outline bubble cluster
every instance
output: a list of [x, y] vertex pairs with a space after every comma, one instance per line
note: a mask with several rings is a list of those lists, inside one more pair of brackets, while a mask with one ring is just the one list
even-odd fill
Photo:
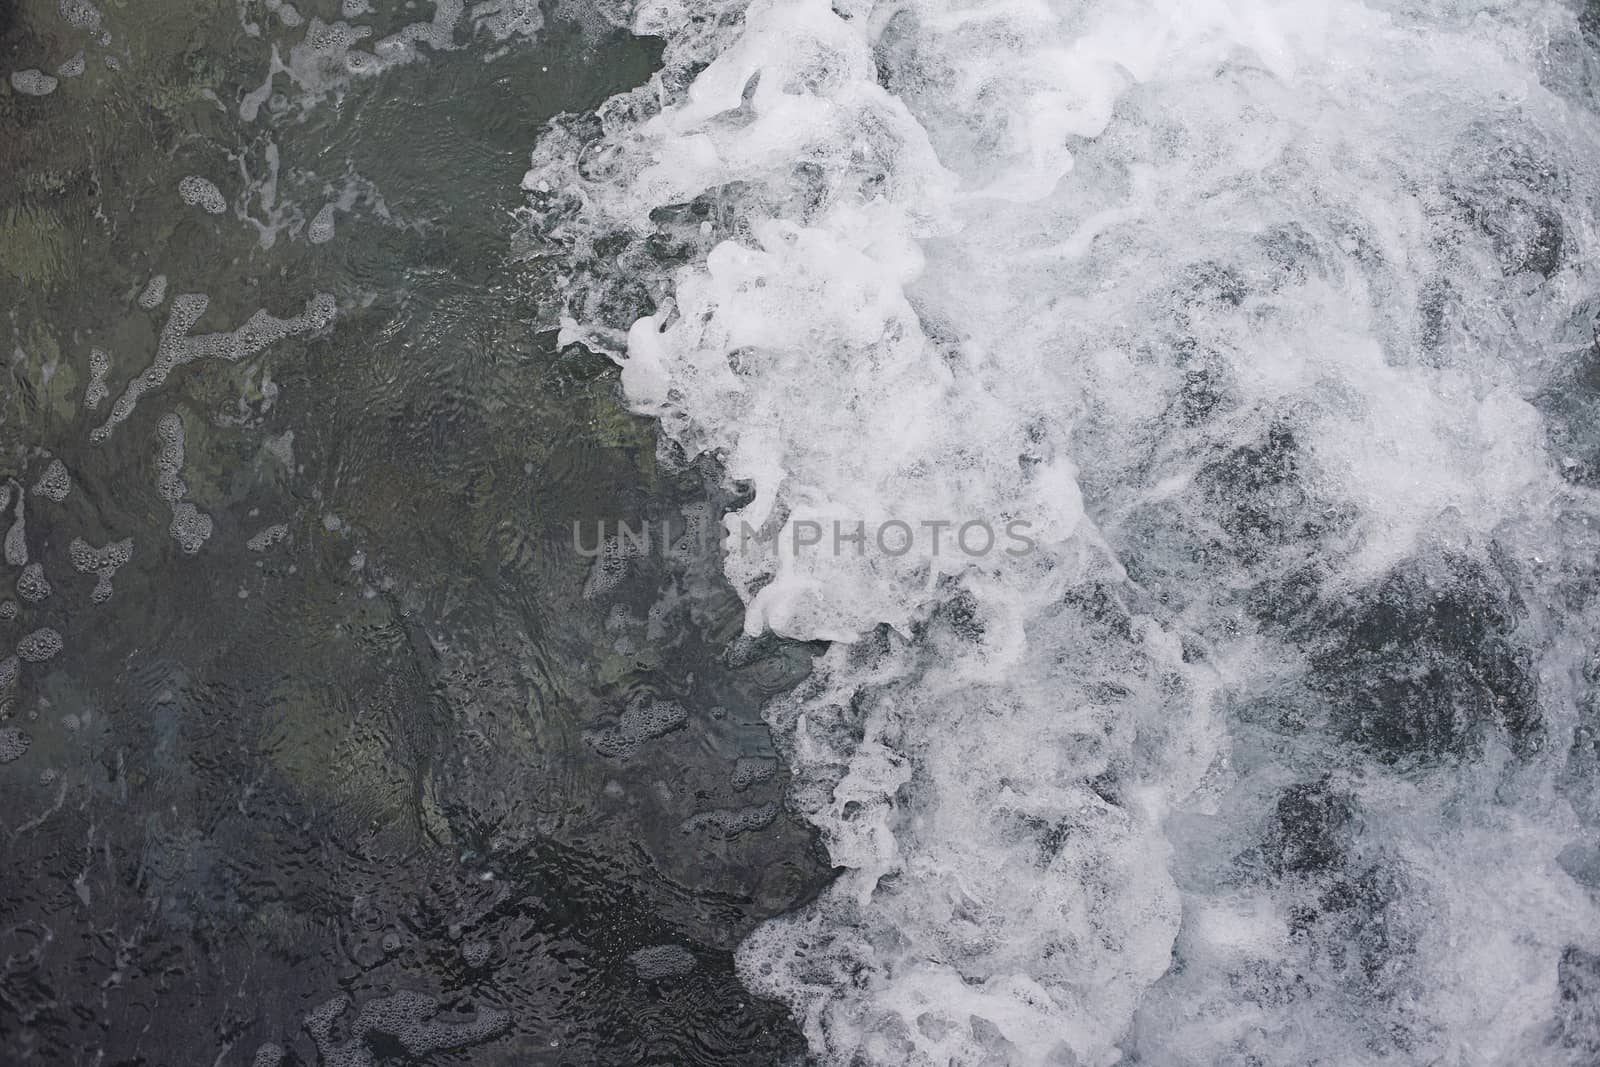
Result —
[[16, 650], [16, 656], [25, 662], [38, 663], [52, 659], [64, 649], [64, 642], [59, 632], [46, 626], [24, 636], [18, 643]]
[[648, 548], [645, 542], [632, 536], [631, 533], [606, 535], [601, 542], [584, 589], [584, 596], [588, 599], [596, 599], [610, 592], [628, 575], [631, 561], [647, 553]]
[[249, 538], [246, 544], [247, 549], [253, 552], [263, 552], [267, 549], [283, 541], [288, 535], [288, 524], [276, 523], [265, 527]]
[[142, 396], [162, 386], [174, 369], [202, 359], [218, 359], [233, 362], [255, 355], [279, 340], [315, 332], [327, 326], [335, 317], [336, 305], [331, 294], [320, 293], [308, 300], [302, 314], [287, 319], [279, 318], [262, 309], [234, 331], [194, 336], [188, 335], [209, 305], [209, 298], [202, 294], [182, 294], [173, 299], [169, 317], [161, 332], [156, 355], [150, 367], [130, 381], [105, 422], [91, 432], [91, 440], [103, 441], [132, 414]]
[[227, 202], [217, 185], [208, 179], [197, 175], [189, 175], [180, 180], [178, 189], [180, 197], [185, 204], [200, 208], [208, 214], [218, 215], [226, 210]]
[[690, 973], [696, 968], [696, 960], [692, 952], [680, 945], [664, 944], [643, 948], [631, 954], [628, 958], [640, 978], [648, 980], [670, 977], [680, 977]]
[[[543, 26], [543, 13], [537, 0], [478, 0], [469, 6], [467, 0], [434, 0], [432, 18], [399, 26], [386, 36], [375, 39], [375, 26], [354, 21], [375, 13], [371, 0], [340, 0], [335, 21], [306, 16], [284, 0], [267, 0], [264, 8], [288, 29], [305, 24], [304, 33], [287, 48], [287, 60], [280, 49], [274, 51], [265, 80], [240, 101], [240, 116], [253, 122], [265, 102], [275, 109], [288, 103], [283, 95], [274, 93], [274, 79], [283, 74], [300, 90], [300, 105], [308, 108], [331, 94], [340, 93], [352, 79], [379, 75], [398, 66], [418, 60], [421, 46], [437, 53], [460, 49], [455, 35], [466, 17], [474, 35], [490, 38], [501, 46], [484, 55], [489, 62], [509, 52], [511, 37], [532, 38]], [[584, 12], [584, 21], [603, 31], [624, 25], [622, 14], [605, 5], [601, 10]], [[258, 37], [265, 27], [247, 19], [241, 7], [241, 22], [247, 33]]]
[[317, 55], [332, 56], [340, 54], [359, 41], [371, 36], [373, 30], [368, 26], [356, 26], [341, 22], [336, 22], [330, 25], [314, 20], [304, 39], [305, 46]]
[[270, 436], [263, 441], [262, 450], [279, 462], [286, 471], [295, 471], [295, 463], [293, 447], [294, 437], [294, 432], [291, 428], [276, 436]]
[[290, 28], [298, 27], [304, 23], [304, 19], [296, 7], [287, 0], [265, 0], [265, 7], [270, 12], [275, 13], [284, 26]]
[[308, 105], [337, 90], [352, 77], [379, 73], [384, 65], [372, 52], [353, 50], [352, 46], [372, 36], [372, 27], [340, 21], [328, 24], [314, 17], [303, 39], [289, 50], [289, 57], [286, 63], [275, 57], [267, 81], [256, 94], [242, 103], [241, 114], [249, 120], [257, 104], [257, 98], [270, 91], [273, 78], [281, 72], [301, 88], [303, 104]]
[[159, 446], [157, 480], [157, 491], [173, 511], [168, 531], [185, 554], [196, 554], [213, 533], [213, 520], [192, 503], [183, 499], [189, 490], [181, 474], [185, 463], [185, 433], [182, 421], [176, 413], [168, 413], [159, 420], [157, 430]]
[[685, 709], [679, 703], [668, 701], [642, 701], [631, 706], [621, 714], [617, 726], [584, 732], [584, 739], [601, 755], [624, 760], [633, 756], [644, 742], [658, 738], [685, 725], [688, 717]]
[[157, 436], [159, 447], [157, 470], [157, 489], [159, 494], [169, 505], [174, 506], [187, 494], [187, 486], [182, 477], [182, 472], [186, 459], [186, 439], [182, 420], [177, 414], [169, 412], [158, 421]]
[[29, 559], [26, 537], [26, 520], [25, 497], [21, 485], [12, 478], [0, 493], [0, 514], [8, 502], [12, 502], [13, 520], [4, 538], [3, 551], [5, 562], [12, 567], [21, 567], [27, 564]]
[[11, 727], [0, 728], [0, 764], [10, 763], [22, 757], [28, 750], [31, 745], [31, 738], [22, 730]]
[[117, 571], [133, 558], [134, 541], [130, 538], [108, 543], [100, 548], [95, 548], [81, 538], [74, 538], [69, 547], [69, 556], [75, 570], [81, 573], [96, 574], [97, 582], [91, 594], [91, 601], [97, 605], [106, 602], [114, 594], [113, 579]]
[[192, 555], [197, 553], [213, 532], [213, 521], [210, 516], [198, 509], [192, 502], [185, 501], [175, 505], [168, 531], [184, 553]]
[[331, 240], [335, 232], [335, 206], [331, 203], [325, 205], [318, 211], [309, 224], [307, 232], [308, 240], [313, 244], [320, 244]]
[[152, 310], [158, 307], [165, 301], [168, 283], [168, 279], [165, 273], [153, 275], [139, 295], [137, 302], [140, 308], [146, 310]]
[[741, 791], [755, 784], [769, 780], [774, 776], [777, 768], [777, 760], [766, 757], [741, 757], [736, 760], [730, 776], [730, 782], [734, 789]]
[[59, 0], [58, 9], [61, 18], [75, 28], [93, 31], [99, 28], [101, 17], [99, 10], [88, 0]]
[[17, 596], [26, 603], [38, 603], [50, 597], [52, 589], [41, 564], [37, 561], [28, 563], [23, 569], [16, 582]]
[[42, 496], [56, 503], [63, 502], [70, 493], [73, 485], [70, 475], [65, 465], [59, 458], [50, 461], [32, 488], [34, 495]]
[[348, 1039], [341, 1042], [335, 1038], [335, 1023], [351, 1006], [350, 998], [342, 994], [324, 1003], [304, 1018], [304, 1027], [316, 1045], [322, 1064], [356, 1067], [376, 1064], [380, 1049], [394, 1047], [412, 1059], [478, 1044], [504, 1033], [510, 1026], [511, 1016], [503, 1010], [480, 1007], [474, 1020], [463, 1022], [444, 1022], [437, 1019], [440, 1009], [437, 999], [422, 993], [403, 991], [367, 1002], [347, 1025]]
[[86, 70], [86, 64], [84, 54], [80, 51], [62, 63], [57, 70], [57, 75], [62, 78], [75, 78], [84, 74]]
[[110, 356], [105, 352], [97, 348], [91, 350], [89, 358], [89, 380], [85, 390], [84, 401], [86, 407], [91, 411], [96, 410], [109, 394], [106, 379], [110, 369]]
[[10, 77], [10, 83], [13, 89], [21, 94], [38, 97], [47, 96], [55, 91], [58, 85], [58, 79], [37, 69], [13, 71]]
[[471, 15], [475, 26], [488, 33], [498, 41], [504, 41], [514, 36], [533, 37], [543, 26], [543, 14], [537, 0], [485, 0], [473, 6]]
[[[373, 26], [347, 21], [370, 11], [364, 0], [342, 6], [342, 18], [329, 24], [316, 16], [309, 19], [303, 38], [289, 48], [287, 62], [275, 54], [265, 82], [241, 101], [240, 113], [248, 122], [254, 119], [262, 103], [269, 99], [275, 77], [282, 73], [300, 88], [302, 106], [308, 106], [341, 89], [353, 78], [374, 76], [419, 59], [419, 45], [439, 53], [456, 49], [455, 31], [466, 10], [465, 0], [436, 0], [431, 20], [406, 24], [394, 32], [371, 42], [370, 48], [353, 47], [373, 37]], [[496, 1], [478, 5], [477, 23], [500, 40], [514, 33], [527, 33], [539, 16], [519, 0], [502, 5]], [[278, 8], [280, 17], [288, 4]]]
[[769, 802], [763, 804], [727, 809], [717, 809], [694, 814], [680, 825], [680, 831], [685, 834], [707, 833], [714, 837], [726, 839], [748, 832], [764, 829], [776, 819], [779, 811], [777, 804]]

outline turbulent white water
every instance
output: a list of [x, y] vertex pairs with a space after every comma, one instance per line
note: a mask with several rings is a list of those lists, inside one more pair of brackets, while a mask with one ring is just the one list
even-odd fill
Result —
[[665, 71], [651, 84], [544, 137], [528, 176], [530, 249], [562, 272], [569, 335], [618, 355], [629, 400], [689, 455], [709, 450], [755, 494], [739, 519], [759, 528], [804, 519], [1029, 521], [1040, 549], [1026, 556], [729, 553], [752, 628], [837, 642], [802, 689], [768, 710], [798, 783], [792, 799], [845, 872], [814, 906], [759, 930], [739, 956], [749, 986], [791, 1004], [819, 1061], [832, 1064], [1584, 1064], [1600, 1058], [1600, 799], [1592, 690], [1599, 546], [1600, 356], [1595, 347], [1600, 70], [1574, 10], [1556, 3], [1210, 0], [950, 2], [644, 0], [633, 27], [668, 40]]

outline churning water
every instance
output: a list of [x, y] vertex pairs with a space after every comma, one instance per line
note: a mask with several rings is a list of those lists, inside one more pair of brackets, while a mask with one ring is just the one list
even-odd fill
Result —
[[818, 829], [840, 877], [810, 906], [761, 926], [737, 956], [747, 986], [787, 1003], [822, 1064], [1593, 1064], [1600, 1055], [1600, 704], [1596, 704], [1600, 460], [1597, 238], [1600, 71], [1583, 12], [1548, 0], [1086, 0], [838, 0], [643, 0], [632, 28], [666, 40], [664, 67], [647, 85], [553, 126], [534, 148], [521, 246], [561, 286], [564, 336], [616, 356], [628, 398], [682, 455], [712, 454], [749, 501], [727, 521], [774, 529], [800, 519], [1025, 519], [1040, 550], [978, 561], [951, 552], [728, 554], [749, 631], [834, 642], [809, 679], [765, 709], [795, 779], [789, 802]]

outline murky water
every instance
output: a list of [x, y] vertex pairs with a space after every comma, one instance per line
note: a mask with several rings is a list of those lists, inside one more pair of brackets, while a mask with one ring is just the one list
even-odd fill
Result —
[[[572, 549], [572, 522], [674, 516], [725, 504], [704, 468], [660, 466], [652, 425], [622, 410], [612, 364], [539, 330], [554, 305], [511, 245], [527, 152], [550, 115], [586, 109], [649, 76], [660, 45], [619, 31], [604, 11], [475, 7], [438, 35], [428, 5], [301, 3], [84, 4], [32, 0], [0, 6], [0, 67], [32, 75], [0, 91], [0, 302], [8, 333], [0, 405], [0, 472], [8, 479], [6, 601], [0, 644], [36, 653], [0, 668], [0, 1062], [48, 1064], [351, 1063], [725, 1064], [774, 1062], [802, 1046], [785, 1010], [742, 989], [731, 952], [754, 923], [812, 897], [826, 878], [808, 831], [790, 822], [760, 705], [809, 669], [805, 646], [740, 639], [741, 607], [710, 557], [652, 555], [601, 568]], [[687, 708], [666, 733], [608, 746], [638, 707]], [[370, 74], [334, 62], [352, 38], [391, 63]], [[758, 814], [745, 833], [717, 812]]]

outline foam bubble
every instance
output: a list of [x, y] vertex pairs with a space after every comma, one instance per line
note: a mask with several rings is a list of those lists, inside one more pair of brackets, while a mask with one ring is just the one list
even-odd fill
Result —
[[168, 413], [159, 420], [157, 430], [159, 446], [157, 488], [159, 494], [170, 506], [172, 513], [168, 531], [185, 554], [195, 555], [213, 533], [213, 520], [192, 503], [183, 499], [188, 494], [188, 488], [182, 477], [182, 470], [185, 463], [185, 433], [181, 419], [174, 413]]
[[100, 548], [95, 548], [81, 538], [74, 538], [69, 547], [69, 556], [75, 570], [81, 573], [91, 573], [97, 575], [97, 582], [91, 594], [91, 601], [96, 604], [105, 603], [114, 593], [113, 580], [116, 572], [132, 559], [134, 544], [131, 538], [109, 543]]
[[584, 589], [584, 596], [588, 599], [596, 599], [612, 591], [628, 574], [631, 566], [630, 561], [644, 555], [648, 548], [642, 538], [634, 538], [631, 534], [614, 534], [605, 536], [601, 542]]
[[334, 204], [326, 204], [318, 211], [309, 224], [307, 233], [308, 239], [312, 244], [320, 244], [331, 240], [334, 235], [335, 227]]
[[98, 348], [91, 350], [89, 358], [89, 380], [85, 391], [84, 404], [90, 411], [96, 410], [109, 394], [106, 378], [110, 369], [110, 356]]
[[22, 757], [28, 750], [31, 745], [31, 739], [28, 734], [19, 729], [11, 727], [0, 728], [0, 764], [10, 763]]
[[143, 395], [161, 387], [174, 369], [202, 359], [220, 359], [231, 363], [252, 356], [284, 338], [313, 333], [326, 327], [336, 315], [336, 304], [332, 294], [320, 293], [308, 300], [302, 313], [284, 320], [261, 309], [234, 331], [194, 336], [188, 335], [210, 304], [205, 294], [181, 294], [173, 299], [168, 319], [161, 332], [157, 352], [149, 368], [130, 380], [105, 422], [91, 432], [91, 440], [103, 441], [133, 413]]
[[54, 92], [59, 84], [56, 78], [37, 69], [27, 69], [13, 72], [10, 76], [10, 84], [16, 92], [26, 95], [38, 97], [46, 96]]
[[196, 175], [189, 175], [180, 180], [178, 189], [180, 197], [185, 204], [200, 208], [207, 213], [215, 215], [221, 214], [227, 209], [227, 201], [216, 184], [209, 179]]
[[288, 536], [288, 525], [281, 523], [266, 526], [252, 536], [246, 543], [246, 547], [253, 552], [263, 552], [267, 549], [283, 541]]
[[45, 575], [42, 565], [37, 562], [31, 562], [24, 567], [16, 582], [17, 595], [25, 603], [38, 603], [51, 596], [52, 588]]
[[18, 643], [16, 650], [16, 656], [23, 661], [33, 663], [45, 662], [55, 657], [64, 649], [64, 642], [59, 632], [51, 628], [45, 627], [34, 631], [24, 636]]
[[0, 512], [3, 512], [7, 500], [14, 500], [13, 521], [4, 537], [3, 550], [5, 562], [12, 567], [20, 567], [26, 565], [29, 559], [26, 538], [26, 520], [25, 497], [21, 485], [14, 480], [8, 480], [5, 497], [0, 497]]
[[186, 437], [181, 419], [174, 412], [162, 416], [157, 425], [157, 438], [160, 446], [157, 467], [157, 487], [159, 495], [170, 505], [176, 505], [187, 493], [187, 486], [181, 476], [186, 457]]
[[210, 516], [200, 511], [192, 502], [182, 501], [174, 507], [168, 531], [184, 553], [191, 555], [196, 554], [213, 533], [213, 521]]
[[[241, 117], [252, 122], [271, 93], [272, 82], [279, 73], [284, 74], [301, 89], [301, 105], [309, 107], [331, 94], [340, 94], [351, 78], [375, 76], [418, 59], [418, 44], [437, 52], [455, 50], [454, 30], [466, 10], [464, 0], [436, 0], [432, 19], [403, 26], [397, 31], [373, 42], [370, 51], [355, 46], [373, 36], [373, 27], [348, 21], [359, 16], [343, 12], [344, 17], [329, 24], [314, 16], [309, 21], [302, 39], [290, 47], [288, 61], [283, 60], [275, 47], [266, 81], [241, 103]], [[500, 24], [490, 15], [486, 24], [490, 29]]]
[[729, 780], [736, 790], [743, 790], [755, 784], [769, 780], [774, 776], [778, 765], [775, 759], [764, 757], [741, 757], [736, 760]]
[[470, 18], [479, 30], [488, 32], [496, 41], [504, 41], [514, 36], [533, 37], [543, 26], [543, 14], [536, 0], [482, 0], [471, 7]]
[[332, 1064], [372, 1063], [375, 1059], [373, 1039], [397, 1045], [408, 1057], [417, 1058], [470, 1046], [494, 1038], [510, 1027], [510, 1014], [498, 1009], [480, 1007], [474, 1020], [462, 1022], [444, 1022], [437, 1019], [441, 1007], [435, 997], [409, 991], [367, 1001], [348, 1025], [349, 1039], [341, 1042], [334, 1038], [335, 1021], [350, 1008], [350, 998], [342, 994], [324, 1003], [304, 1018], [304, 1027], [314, 1041], [322, 1062]]
[[73, 485], [69, 472], [62, 461], [57, 458], [50, 461], [32, 488], [33, 493], [57, 503], [63, 502], [70, 493]]
[[584, 738], [596, 751], [605, 756], [626, 760], [635, 754], [641, 745], [680, 728], [687, 723], [687, 711], [677, 702], [652, 700], [635, 703], [623, 712], [615, 726], [602, 729], [585, 731]]
[[152, 276], [138, 297], [138, 307], [147, 310], [152, 310], [158, 307], [165, 301], [168, 283], [167, 275], [163, 274], [157, 274]]
[[268, 11], [276, 14], [281, 23], [286, 27], [294, 28], [304, 24], [304, 18], [293, 4], [283, 0], [266, 0], [265, 5]]
[[717, 838], [730, 838], [740, 834], [764, 829], [774, 821], [778, 814], [777, 804], [769, 803], [735, 808], [719, 809], [696, 813], [680, 824], [680, 831], [685, 834], [699, 834], [704, 833]]
[[75, 28], [94, 31], [99, 29], [101, 15], [97, 8], [87, 0], [59, 0], [58, 9], [61, 18]]
[[[294, 440], [294, 430], [285, 430], [282, 434], [267, 438], [263, 443], [263, 450], [277, 461], [288, 471], [294, 471], [296, 467], [293, 446]], [[263, 383], [263, 393], [270, 395], [276, 386], [269, 390], [267, 384]]]
[[641, 978], [648, 980], [670, 977], [680, 977], [690, 973], [696, 968], [696, 959], [689, 950], [679, 945], [666, 944], [647, 947], [633, 953], [627, 958]]

